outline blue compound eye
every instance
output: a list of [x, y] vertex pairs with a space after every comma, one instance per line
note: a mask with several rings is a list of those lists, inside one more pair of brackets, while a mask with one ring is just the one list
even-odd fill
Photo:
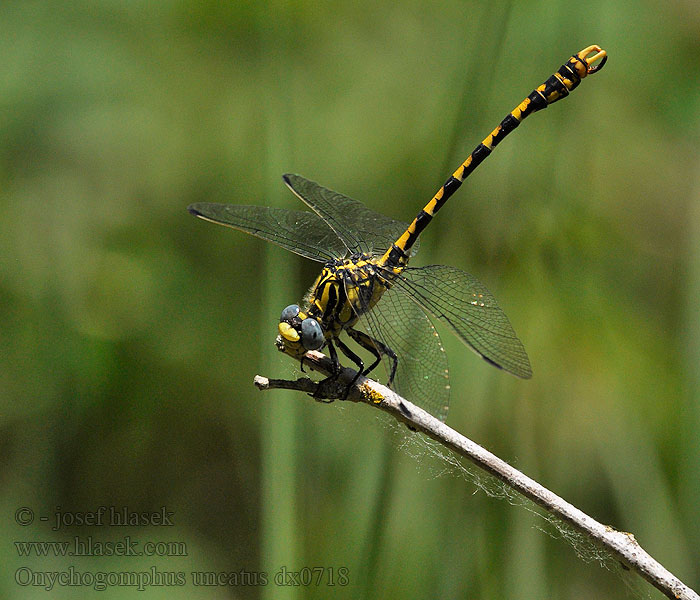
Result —
[[317, 320], [313, 318], [307, 318], [301, 322], [301, 341], [305, 349], [310, 350], [319, 350], [325, 343], [323, 332], [321, 326]]
[[280, 319], [281, 322], [290, 322], [293, 318], [297, 316], [300, 310], [299, 305], [289, 305], [282, 311]]

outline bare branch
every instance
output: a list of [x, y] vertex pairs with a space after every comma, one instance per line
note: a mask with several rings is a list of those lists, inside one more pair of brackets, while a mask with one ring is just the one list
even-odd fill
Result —
[[[413, 404], [377, 382], [360, 376], [349, 392], [347, 399], [356, 402], [364, 402], [391, 414], [410, 428], [421, 432], [469, 460], [478, 467], [494, 476], [556, 517], [562, 520], [606, 550], [625, 566], [639, 574], [669, 598], [687, 600], [700, 600], [700, 596], [671, 573], [640, 546], [633, 534], [619, 531], [610, 526], [602, 524], [488, 451]], [[337, 379], [318, 383], [306, 378], [300, 378], [295, 381], [271, 380], [256, 375], [255, 384], [259, 389], [292, 389], [309, 393], [318, 401], [327, 402], [343, 397], [356, 372], [344, 367]], [[329, 376], [333, 371], [332, 360], [318, 352], [309, 352], [305, 355], [303, 365]]]

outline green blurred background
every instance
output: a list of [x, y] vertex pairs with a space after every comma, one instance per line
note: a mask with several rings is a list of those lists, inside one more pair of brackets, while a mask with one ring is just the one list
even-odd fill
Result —
[[[689, 585], [700, 588], [700, 332], [697, 303], [700, 292], [700, 5], [696, 2], [460, 2], [344, 3], [278, 2], [29, 2], [0, 3], [0, 322], [0, 409], [2, 598], [43, 598], [44, 589], [16, 584], [17, 568], [45, 571], [183, 571], [186, 586], [110, 587], [98, 597], [181, 598], [622, 598], [628, 582], [578, 553], [532, 512], [490, 496], [431, 453], [365, 405], [317, 404], [301, 394], [255, 391], [253, 375], [296, 376], [298, 369], [272, 347], [280, 309], [302, 297], [319, 267], [254, 238], [198, 221], [185, 212], [190, 202], [212, 201], [302, 208], [281, 182], [282, 172], [298, 172], [395, 218], [410, 220], [470, 151], [521, 99], [578, 50], [597, 42], [611, 55], [606, 68], [567, 99], [530, 118], [470, 179], [425, 233], [415, 264], [447, 263], [471, 272], [494, 292], [529, 352], [535, 376], [527, 383], [491, 368], [445, 332], [454, 386], [449, 423], [599, 520], [633, 533], [648, 551]], [[187, 557], [20, 557], [14, 541], [71, 541], [75, 535], [99, 541], [124, 539], [185, 543]], [[73, 527], [52, 531], [52, 513], [96, 510], [98, 506], [174, 512], [173, 527]], [[271, 581], [279, 569], [324, 568], [321, 586], [279, 587]], [[191, 571], [237, 573], [240, 585], [193, 586]], [[55, 587], [53, 598], [99, 595], [89, 587]], [[22, 528], [13, 516], [24, 505], [36, 512], [37, 521]], [[264, 585], [253, 575], [265, 571], [271, 583]], [[342, 567], [348, 570], [348, 585], [339, 585]]]

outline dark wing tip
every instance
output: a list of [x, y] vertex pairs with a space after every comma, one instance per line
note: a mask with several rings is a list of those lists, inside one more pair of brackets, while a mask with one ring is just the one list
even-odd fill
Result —
[[188, 212], [193, 215], [198, 217], [202, 217], [203, 216], [199, 209], [199, 204], [192, 204], [187, 207]]
[[521, 379], [531, 379], [533, 374], [529, 361], [526, 357], [526, 364], [519, 364], [515, 366], [507, 366], [500, 364], [487, 356], [481, 355], [482, 358], [488, 363], [497, 368], [504, 370]]
[[293, 191], [294, 189], [294, 184], [293, 180], [299, 179], [299, 175], [291, 173], [286, 173], [282, 175], [282, 178], [286, 185]]

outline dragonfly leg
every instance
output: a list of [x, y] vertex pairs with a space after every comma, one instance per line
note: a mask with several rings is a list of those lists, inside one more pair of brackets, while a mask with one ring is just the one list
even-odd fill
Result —
[[[385, 344], [361, 331], [350, 328], [346, 331], [358, 344], [373, 354], [376, 358], [375, 362], [361, 373], [365, 376], [375, 368], [379, 364], [382, 355], [388, 357], [392, 362], [389, 379], [387, 383], [388, 387], [392, 387], [398, 364], [398, 358], [395, 352]], [[400, 402], [400, 410], [407, 416], [411, 416], [410, 412], [403, 402]], [[410, 431], [417, 431], [412, 426], [407, 424]]]
[[364, 374], [364, 363], [360, 357], [356, 354], [343, 342], [338, 338], [335, 339], [340, 349], [358, 368], [357, 374], [355, 376], [348, 386], [346, 393], [345, 399], [347, 399], [347, 395], [349, 394], [350, 388], [354, 385], [361, 374]]
[[395, 376], [398, 364], [398, 358], [396, 354], [391, 348], [361, 331], [349, 328], [346, 331], [357, 343], [375, 356], [376, 361], [361, 373], [366, 376], [380, 363], [382, 354], [392, 361], [388, 383], [388, 386], [391, 387]]
[[[331, 340], [328, 340], [327, 344], [333, 367], [333, 374], [319, 381], [317, 389], [313, 396], [315, 399], [320, 400], [328, 384], [335, 381], [340, 373], [340, 364], [337, 352]], [[333, 399], [324, 399], [321, 401], [329, 403], [333, 402]], [[349, 391], [349, 388], [348, 388], [343, 399], [346, 399]]]

